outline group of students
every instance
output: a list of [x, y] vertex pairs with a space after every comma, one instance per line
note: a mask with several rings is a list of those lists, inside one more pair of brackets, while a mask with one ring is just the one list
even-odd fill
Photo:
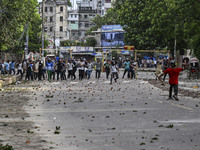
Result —
[[[0, 62], [0, 66], [1, 74], [6, 74], [15, 75], [15, 69], [17, 69], [17, 75], [20, 74], [21, 76], [20, 80], [24, 79], [27, 80], [45, 80], [46, 76], [49, 81], [55, 80], [55, 79], [57, 75], [57, 80], [66, 80], [70, 78], [71, 80], [75, 80], [76, 78], [76, 73], [78, 69], [78, 72], [79, 80], [83, 80], [85, 78], [90, 79], [93, 68], [94, 68], [95, 72], [95, 78], [99, 79], [101, 76], [102, 69], [104, 68], [106, 73], [106, 79], [110, 78], [110, 83], [112, 84], [113, 77], [114, 78], [116, 82], [119, 77], [118, 72], [119, 74], [119, 67], [118, 62], [114, 60], [110, 61], [106, 61], [102, 62], [99, 58], [97, 61], [92, 61], [81, 58], [80, 60], [74, 59], [69, 59], [66, 63], [63, 59], [47, 58], [46, 58], [45, 62], [39, 59], [40, 60], [27, 60], [19, 61], [15, 63], [15, 61], [9, 62], [9, 60]], [[133, 62], [129, 62], [127, 58], [124, 64], [125, 68], [123, 78], [127, 71], [128, 71], [128, 73], [127, 77], [133, 79], [131, 78], [135, 78], [135, 70], [136, 64]]]
[[11, 74], [9, 75], [14, 74], [15, 74], [15, 61], [14, 60], [10, 62], [9, 60], [6, 61], [2, 60], [2, 62], [0, 59], [0, 70], [1, 74]]

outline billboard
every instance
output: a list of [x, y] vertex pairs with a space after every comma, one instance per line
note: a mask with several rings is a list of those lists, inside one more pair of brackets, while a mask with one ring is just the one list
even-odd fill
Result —
[[[123, 43], [124, 37], [124, 32], [122, 31], [116, 31], [118, 30], [122, 30], [122, 27], [119, 25], [104, 25], [103, 27], [102, 25], [101, 41], [101, 46], [104, 47], [123, 47], [124, 45], [124, 41]], [[103, 32], [104, 31], [106, 32]]]

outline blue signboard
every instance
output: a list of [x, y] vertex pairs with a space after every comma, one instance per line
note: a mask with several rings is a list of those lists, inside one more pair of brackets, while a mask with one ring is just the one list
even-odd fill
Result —
[[102, 27], [102, 31], [115, 30], [116, 30], [119, 29], [117, 30], [122, 29], [121, 25], [103, 25]]
[[[124, 32], [120, 31], [114, 31], [116, 30], [120, 30], [123, 28], [119, 25], [105, 25], [103, 26], [102, 27], [102, 31], [109, 31], [107, 32], [102, 32], [101, 37], [101, 46], [104, 47], [123, 47], [124, 45], [124, 41], [123, 43], [124, 37]], [[111, 31], [113, 32], [108, 32]]]

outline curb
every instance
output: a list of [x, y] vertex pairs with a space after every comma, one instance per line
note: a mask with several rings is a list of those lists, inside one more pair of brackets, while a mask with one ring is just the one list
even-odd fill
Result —
[[4, 86], [9, 85], [15, 83], [20, 79], [20, 75], [17, 75], [13, 76], [9, 76], [2, 79], [1, 77], [0, 80], [0, 88], [2, 88]]

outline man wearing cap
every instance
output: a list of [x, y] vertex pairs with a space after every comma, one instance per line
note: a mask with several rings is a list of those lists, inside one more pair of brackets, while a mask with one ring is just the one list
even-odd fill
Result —
[[[165, 70], [164, 73], [163, 73], [158, 77], [161, 78], [161, 76], [166, 75], [164, 74], [169, 74], [169, 81], [170, 87], [169, 92], [169, 96], [168, 100], [173, 100], [173, 98], [178, 101], [179, 100], [177, 96], [178, 94], [178, 77], [180, 72], [184, 70], [181, 68], [175, 68], [176, 66], [174, 60], [173, 60], [170, 62], [171, 66], [171, 67]], [[172, 97], [172, 89], [174, 89], [174, 94], [172, 99]]]

